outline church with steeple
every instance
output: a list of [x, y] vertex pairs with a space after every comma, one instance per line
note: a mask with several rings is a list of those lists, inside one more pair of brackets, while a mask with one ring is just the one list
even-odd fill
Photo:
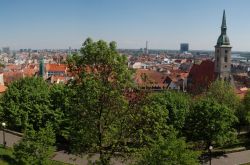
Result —
[[229, 38], [227, 35], [226, 15], [224, 10], [222, 19], [221, 32], [220, 36], [218, 37], [217, 42], [215, 46], [215, 54], [214, 61], [208, 59], [203, 61], [199, 64], [193, 64], [193, 65], [189, 73], [189, 75], [187, 79], [187, 86], [188, 90], [192, 93], [200, 93], [210, 85], [211, 83], [217, 79], [227, 81], [233, 84], [233, 79], [231, 73], [231, 50], [232, 46], [230, 44]]
[[229, 38], [227, 35], [226, 15], [226, 14], [224, 9], [222, 22], [221, 29], [221, 33], [217, 41], [217, 43], [215, 47], [215, 56], [214, 69], [216, 77], [216, 78], [227, 81], [231, 81], [231, 48], [232, 48], [230, 44]]

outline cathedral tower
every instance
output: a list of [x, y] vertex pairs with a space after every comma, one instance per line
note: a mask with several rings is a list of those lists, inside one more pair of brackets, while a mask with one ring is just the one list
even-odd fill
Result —
[[217, 41], [217, 43], [215, 47], [215, 73], [218, 79], [224, 80], [226, 81], [230, 81], [231, 79], [230, 75], [231, 71], [231, 49], [232, 47], [230, 45], [229, 39], [226, 32], [227, 31], [226, 20], [225, 10], [224, 9], [223, 15], [221, 29], [221, 33]]

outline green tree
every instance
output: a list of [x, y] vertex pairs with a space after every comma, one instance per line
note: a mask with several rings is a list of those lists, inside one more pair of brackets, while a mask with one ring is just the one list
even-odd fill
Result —
[[71, 127], [70, 139], [72, 143], [72, 150], [77, 154], [95, 152], [100, 154], [100, 164], [109, 164], [111, 156], [116, 152], [123, 150], [124, 144], [124, 135], [123, 128], [126, 127], [126, 118], [128, 114], [128, 103], [124, 96], [124, 90], [129, 87], [132, 82], [130, 72], [127, 67], [127, 63], [126, 58], [118, 53], [116, 49], [116, 45], [113, 41], [109, 45], [102, 40], [95, 42], [88, 38], [84, 43], [81, 49], [81, 55], [76, 57], [72, 60], [68, 60], [72, 73], [76, 74], [75, 81], [71, 84], [74, 88], [76, 92], [72, 99], [71, 120]]
[[63, 84], [54, 84], [54, 85], [50, 87], [49, 94], [49, 98], [51, 106], [51, 108], [55, 113], [54, 112], [54, 117], [50, 119], [50, 122], [53, 123], [54, 128], [56, 132], [56, 135], [60, 138], [64, 137], [62, 138], [68, 139], [70, 126], [69, 123], [70, 123], [70, 119], [69, 117], [70, 113], [69, 112], [72, 105], [71, 106], [71, 101], [73, 94], [74, 91], [69, 87]]
[[173, 126], [176, 130], [181, 131], [185, 123], [185, 120], [189, 112], [191, 99], [188, 95], [179, 92], [173, 91], [167, 91], [160, 95], [159, 97], [162, 97], [164, 100], [164, 104], [169, 114], [168, 117], [168, 124]]
[[205, 96], [216, 101], [217, 102], [221, 104], [223, 104], [229, 108], [233, 111], [236, 112], [240, 103], [240, 101], [239, 96], [238, 98], [236, 94], [234, 88], [229, 82], [220, 80], [216, 80], [216, 81], [212, 83], [209, 87], [208, 91], [206, 92]]
[[[189, 106], [188, 100], [189, 100], [187, 96], [172, 91], [168, 91], [165, 93], [151, 93], [147, 94], [139, 93], [137, 99], [134, 99], [130, 106], [130, 115], [131, 119], [128, 123], [132, 124], [126, 129], [130, 129], [130, 148], [134, 153], [135, 157], [133, 158], [137, 160], [136, 164], [197, 164], [199, 154], [190, 150], [186, 144], [184, 139], [176, 137], [181, 134], [175, 131], [174, 127], [179, 128], [183, 126], [185, 121], [186, 115], [187, 110]], [[180, 119], [177, 119], [176, 116], [180, 116]], [[187, 107], [183, 106], [187, 105]]]
[[160, 96], [158, 93], [150, 93], [152, 94], [147, 94], [142, 98], [130, 104], [130, 114], [128, 120], [127, 128], [125, 129], [128, 129], [130, 133], [130, 137], [129, 137], [131, 145], [131, 148], [135, 147], [134, 150], [136, 152], [141, 149], [145, 147], [149, 147], [157, 141], [159, 141], [162, 137], [166, 137], [170, 134], [171, 134], [173, 129], [171, 125], [168, 125], [168, 116], [169, 112], [166, 109], [166, 105], [164, 104], [165, 98]]
[[198, 165], [199, 163], [198, 158], [199, 156], [199, 152], [193, 151], [190, 149], [188, 149], [188, 145], [186, 143], [184, 139], [178, 139], [174, 134], [166, 138], [163, 138], [158, 141], [153, 145], [147, 149], [143, 151], [141, 156], [139, 156], [139, 160], [134, 164], [138, 165]]
[[28, 129], [26, 129], [25, 134], [23, 138], [19, 143], [14, 145], [14, 150], [13, 154], [17, 163], [17, 164], [24, 165], [47, 165], [49, 164], [49, 160], [53, 154], [55, 149], [53, 146], [55, 142], [55, 136], [53, 128], [52, 130], [52, 125], [48, 124], [47, 124], [45, 128], [40, 128], [40, 130], [39, 131], [35, 131], [32, 127]]
[[[153, 113], [152, 115], [157, 115], [157, 117], [160, 117], [159, 120], [155, 119], [156, 122], [159, 122], [160, 119], [163, 119], [163, 122], [158, 125], [165, 126], [170, 126], [181, 133], [181, 131], [184, 126], [187, 115], [190, 109], [190, 104], [191, 100], [188, 95], [181, 93], [173, 91], [165, 91], [167, 92], [158, 93], [154, 93], [150, 94], [139, 102], [136, 107], [134, 107], [136, 114], [134, 115], [139, 115], [139, 113], [149, 113], [147, 114]], [[144, 119], [144, 115], [142, 114], [140, 118], [140, 119]], [[146, 120], [150, 120], [148, 116], [145, 116]], [[135, 123], [139, 123], [143, 125], [144, 124], [138, 121]], [[151, 119], [153, 119], [152, 116], [150, 118]], [[142, 112], [145, 111], [147, 112]]]
[[229, 82], [220, 80], [216, 80], [216, 81], [212, 83], [205, 95], [209, 98], [212, 99], [221, 104], [223, 104], [233, 111], [237, 117], [239, 121], [234, 124], [235, 129], [236, 127], [239, 133], [240, 132], [242, 125], [243, 127], [246, 123], [246, 119], [245, 116], [247, 112], [245, 110], [242, 104], [240, 99], [236, 94], [234, 86], [232, 86]]
[[195, 103], [187, 119], [185, 129], [187, 131], [187, 135], [190, 140], [196, 140], [205, 142], [206, 147], [207, 147], [213, 143], [213, 142], [220, 145], [224, 144], [231, 141], [235, 139], [235, 131], [232, 126], [236, 121], [237, 123], [237, 118], [234, 114], [231, 109], [224, 105], [216, 102], [214, 100], [208, 99], [202, 99], [200, 100], [195, 102]]
[[9, 86], [7, 92], [3, 95], [1, 105], [3, 110], [3, 114], [2, 118], [8, 123], [8, 127], [17, 131], [24, 131], [29, 125], [33, 126], [36, 131], [41, 127], [45, 126], [46, 121], [51, 120], [55, 117], [56, 112], [52, 111], [49, 98], [49, 87], [47, 83], [41, 78], [25, 78], [14, 82]]
[[[177, 93], [172, 92], [161, 94], [146, 94], [135, 101], [131, 101], [133, 96], [130, 97], [125, 94], [130, 90], [133, 83], [131, 79], [131, 73], [127, 66], [126, 58], [118, 53], [114, 41], [109, 44], [103, 41], [94, 42], [90, 39], [86, 39], [81, 50], [81, 55], [72, 56], [68, 61], [72, 73], [75, 74], [75, 80], [69, 84], [75, 92], [72, 96], [71, 109], [69, 110], [70, 114], [70, 122], [71, 126], [70, 139], [73, 152], [80, 154], [85, 153], [98, 153], [100, 157], [97, 163], [102, 164], [110, 164], [110, 159], [117, 154], [125, 156], [129, 153], [138, 153], [142, 149], [152, 146], [162, 139], [166, 138], [174, 132], [173, 125], [178, 129], [182, 128], [185, 121], [185, 116], [188, 111], [188, 97]], [[131, 93], [136, 94], [136, 92]]]
[[79, 68], [82, 68], [82, 63], [80, 62], [81, 58], [81, 54], [77, 53], [73, 53], [72, 55], [67, 56], [66, 62], [72, 73], [74, 73], [74, 77], [75, 76], [81, 75], [80, 74], [82, 70]]
[[240, 118], [245, 125], [250, 124], [250, 91], [248, 91], [244, 98], [243, 103], [243, 104], [239, 109], [241, 118]]

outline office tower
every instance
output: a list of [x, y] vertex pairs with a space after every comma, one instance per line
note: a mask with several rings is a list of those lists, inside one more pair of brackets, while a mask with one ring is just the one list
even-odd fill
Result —
[[180, 46], [180, 52], [182, 53], [190, 51], [189, 50], [189, 44], [187, 43], [181, 43]]

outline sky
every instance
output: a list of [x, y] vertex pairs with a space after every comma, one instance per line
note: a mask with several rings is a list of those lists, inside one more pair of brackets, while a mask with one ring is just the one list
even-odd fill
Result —
[[191, 50], [213, 50], [220, 32], [223, 10], [226, 9], [226, 14], [228, 30], [227, 32], [234, 51], [250, 51], [250, 12], [249, 8], [250, 4], [250, 0], [0, 0], [0, 47], [8, 46], [12, 49], [28, 48], [37, 49], [42, 49], [46, 48], [53, 49], [65, 49], [70, 47], [79, 49], [86, 38], [90, 37], [96, 40], [102, 39], [106, 41], [116, 41], [119, 48], [124, 48], [137, 49], [145, 47], [146, 41], [149, 41], [149, 49], [179, 49], [181, 43], [189, 43]]

